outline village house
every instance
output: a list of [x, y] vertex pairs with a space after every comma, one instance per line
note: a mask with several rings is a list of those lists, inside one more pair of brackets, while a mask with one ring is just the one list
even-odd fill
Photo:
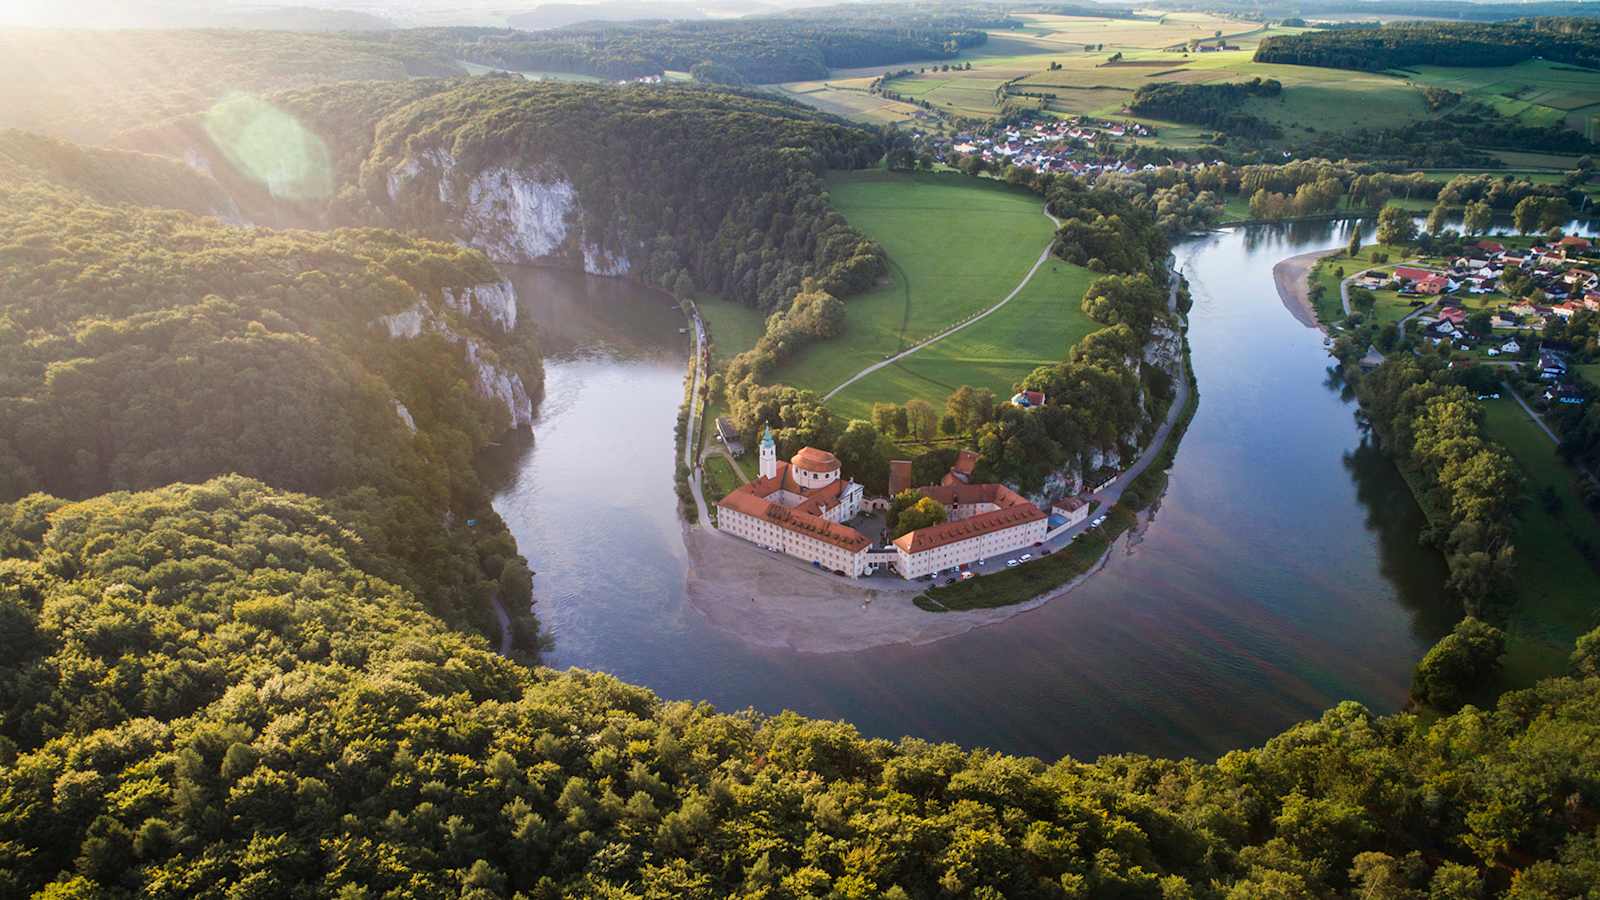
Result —
[[1014, 405], [1026, 409], [1039, 407], [1045, 405], [1045, 395], [1038, 391], [1024, 390], [1013, 395], [1009, 401]]

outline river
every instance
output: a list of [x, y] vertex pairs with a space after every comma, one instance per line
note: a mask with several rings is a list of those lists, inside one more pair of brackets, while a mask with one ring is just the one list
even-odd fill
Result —
[[1345, 698], [1388, 712], [1403, 704], [1412, 664], [1460, 615], [1441, 599], [1444, 562], [1415, 541], [1422, 517], [1391, 464], [1363, 441], [1352, 400], [1328, 370], [1320, 335], [1288, 314], [1275, 291], [1271, 267], [1289, 255], [1345, 245], [1350, 222], [1235, 228], [1182, 243], [1175, 251], [1195, 297], [1189, 334], [1202, 402], [1173, 467], [1170, 489], [1141, 535], [1117, 548], [1105, 569], [1062, 598], [1006, 622], [932, 644], [823, 655], [758, 648], [714, 630], [685, 599], [686, 556], [673, 490], [673, 427], [690, 339], [671, 300], [631, 283], [533, 267], [509, 270], [546, 353], [546, 395], [530, 442], [500, 451], [497, 506], [536, 571], [537, 614], [555, 639], [548, 664], [602, 670], [672, 698], [849, 720], [869, 736], [912, 736], [1053, 758], [1130, 752], [1207, 757], [1259, 742]]

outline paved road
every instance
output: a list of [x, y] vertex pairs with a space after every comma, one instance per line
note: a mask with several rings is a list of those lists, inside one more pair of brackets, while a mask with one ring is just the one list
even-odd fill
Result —
[[689, 483], [696, 507], [698, 524], [707, 529], [713, 529], [708, 509], [703, 494], [703, 468], [693, 460], [694, 439], [699, 417], [696, 413], [700, 403], [699, 396], [705, 368], [704, 359], [705, 331], [703, 322], [696, 309], [690, 318], [695, 331], [694, 368], [695, 374], [690, 396], [690, 409], [684, 449], [684, 464], [690, 468]]
[[[1138, 460], [1106, 487], [1092, 496], [1102, 501], [1107, 509], [1119, 500], [1127, 485], [1145, 471], [1162, 451], [1171, 432], [1189, 399], [1191, 389], [1185, 360], [1180, 351], [1175, 395], [1168, 412], [1167, 418]], [[1176, 270], [1169, 265], [1170, 282], [1168, 309], [1174, 317], [1178, 316], [1177, 303], [1178, 290], [1181, 283]]]
[[[822, 399], [826, 401], [860, 379], [895, 363], [937, 342], [974, 324], [1003, 307], [1022, 291], [1031, 280], [1039, 269], [1049, 258], [1054, 239], [1053, 233], [1051, 242], [1047, 244], [1036, 261], [1020, 282], [1003, 299], [974, 316], [880, 362], [871, 365], [858, 372], [826, 393]], [[1062, 223], [1046, 210], [1042, 213], [1057, 227]]]
[[[1347, 316], [1351, 314], [1351, 309], [1348, 291], [1350, 284], [1355, 280], [1375, 268], [1381, 268], [1376, 266], [1363, 270], [1343, 279], [1340, 284], [1341, 303], [1344, 312]], [[1397, 321], [1397, 327], [1403, 330], [1407, 321], [1432, 309], [1438, 304], [1436, 299], [1413, 310]], [[1412, 265], [1422, 266], [1422, 262], [1418, 260], [1409, 260], [1393, 264], [1397, 266]], [[1430, 266], [1429, 271], [1438, 271]]]

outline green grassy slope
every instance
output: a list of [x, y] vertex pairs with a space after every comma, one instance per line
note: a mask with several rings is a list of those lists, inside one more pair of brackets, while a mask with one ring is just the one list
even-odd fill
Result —
[[945, 397], [962, 384], [990, 389], [1003, 398], [1011, 393], [1013, 385], [1038, 366], [1058, 362], [1073, 344], [1100, 326], [1081, 312], [1081, 297], [1094, 275], [1086, 269], [1053, 258], [1041, 269], [1018, 296], [992, 315], [896, 364], [856, 382], [829, 402], [843, 416], [866, 418], [874, 402], [902, 403], [917, 396], [941, 408]]
[[891, 275], [881, 286], [850, 299], [844, 336], [808, 347], [777, 372], [774, 379], [824, 393], [868, 365], [940, 331], [999, 301], [1021, 281], [1052, 237], [1053, 225], [1042, 211], [1042, 200], [1033, 194], [992, 181], [978, 181], [958, 175], [858, 172], [833, 175], [828, 181], [833, 203], [852, 224], [883, 245], [890, 261]]
[[[1572, 469], [1558, 457], [1555, 445], [1511, 398], [1485, 402], [1485, 429], [1488, 437], [1504, 445], [1523, 467], [1529, 501], [1523, 506], [1516, 531], [1518, 597], [1509, 623], [1506, 677], [1520, 687], [1564, 669], [1567, 650], [1577, 636], [1595, 627], [1600, 616], [1600, 598], [1595, 590], [1596, 573], [1579, 552], [1577, 542], [1583, 540], [1600, 547], [1600, 526], [1576, 496]], [[1546, 488], [1561, 500], [1553, 513], [1539, 499]]]

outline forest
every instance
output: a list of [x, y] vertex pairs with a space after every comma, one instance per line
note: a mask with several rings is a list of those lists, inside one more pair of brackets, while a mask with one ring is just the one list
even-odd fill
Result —
[[36, 494], [0, 507], [0, 896], [83, 897], [195, 894], [225, 883], [235, 896], [711, 898], [715, 897], [1298, 898], [1354, 896], [1395, 900], [1582, 897], [1600, 877], [1600, 843], [1592, 832], [1600, 805], [1600, 632], [1580, 641], [1570, 675], [1441, 717], [1376, 716], [1353, 702], [1211, 763], [1128, 755], [1050, 762], [922, 741], [866, 739], [846, 723], [716, 711], [703, 704], [668, 702], [604, 674], [531, 668], [493, 654], [481, 639], [453, 632], [385, 574], [384, 562], [326, 502], [236, 476], [73, 502]]
[[1536, 17], [1492, 24], [1407, 21], [1390, 23], [1381, 28], [1314, 31], [1301, 34], [1270, 36], [1261, 42], [1254, 56], [1256, 62], [1318, 66], [1376, 71], [1422, 64], [1482, 67], [1509, 66], [1532, 58], [1587, 67], [1600, 66], [1600, 21], [1583, 18]]
[[[388, 576], [416, 591], [434, 611], [459, 628], [489, 628], [487, 597], [503, 588], [509, 606], [527, 595], [527, 572], [475, 477], [472, 455], [512, 423], [505, 403], [484, 396], [484, 364], [536, 397], [543, 381], [538, 348], [527, 328], [507, 330], [461, 311], [459, 298], [500, 278], [480, 252], [373, 229], [318, 233], [233, 227], [183, 211], [101, 201], [186, 195], [196, 176], [171, 162], [137, 154], [61, 149], [52, 168], [30, 166], [42, 144], [26, 136], [0, 133], [0, 499], [41, 490], [76, 498], [237, 472], [324, 497], [401, 567]], [[392, 339], [377, 323], [396, 314], [447, 323], [404, 341]], [[440, 527], [451, 516], [479, 520], [480, 528]], [[526, 650], [537, 642], [530, 619], [523, 623]]]
[[1238, 108], [1250, 97], [1276, 97], [1282, 93], [1282, 84], [1275, 79], [1255, 78], [1248, 82], [1201, 84], [1191, 84], [1176, 82], [1159, 82], [1140, 86], [1129, 106], [1129, 111], [1136, 115], [1207, 126], [1238, 136], [1250, 138], [1268, 138], [1278, 136], [1279, 129], [1259, 117], [1244, 112]]
[[505, 29], [442, 28], [369, 33], [368, 39], [418, 52], [442, 52], [462, 60], [507, 70], [568, 72], [612, 79], [629, 79], [660, 75], [667, 70], [686, 71], [705, 61], [728, 67], [750, 83], [769, 83], [825, 78], [830, 69], [885, 65], [913, 60], [954, 57], [960, 49], [981, 45], [988, 37], [983, 29], [1013, 25], [998, 10], [991, 12], [877, 18], [852, 6], [849, 16], [827, 15], [811, 10], [783, 17], [624, 23], [587, 23], [534, 32]]
[[[425, 191], [389, 202], [386, 173], [426, 147], [446, 149], [455, 162], [450, 178], [465, 181], [486, 168], [511, 163], [528, 170], [551, 166], [570, 180], [581, 203], [580, 224], [591, 239], [622, 250], [631, 261], [630, 271], [680, 296], [702, 290], [769, 311], [788, 304], [808, 276], [837, 297], [856, 293], [872, 283], [883, 265], [877, 248], [828, 206], [820, 175], [828, 168], [856, 168], [871, 164], [882, 154], [877, 134], [768, 96], [698, 88], [623, 88], [488, 78], [459, 83], [389, 114], [377, 123], [371, 152], [363, 164], [361, 189], [375, 215], [359, 208], [340, 212], [349, 221], [371, 221], [415, 228], [437, 227], [441, 210]], [[611, 164], [625, 153], [628, 166]]]
[[[722, 86], [606, 86], [488, 76], [465, 80], [425, 80], [328, 85], [272, 95], [267, 103], [291, 118], [324, 148], [326, 195], [309, 201], [275, 196], [252, 174], [232, 164], [204, 117], [186, 117], [122, 135], [122, 145], [176, 157], [197, 152], [212, 162], [212, 173], [253, 220], [314, 227], [379, 225], [417, 230], [435, 237], [481, 243], [498, 239], [466, 222], [473, 178], [499, 168], [558, 174], [572, 185], [578, 201], [566, 228], [629, 259], [629, 272], [680, 297], [704, 290], [766, 311], [785, 307], [808, 277], [841, 298], [859, 291], [876, 279], [883, 265], [879, 250], [830, 208], [820, 178], [828, 168], [858, 168], [875, 162], [882, 152], [878, 133], [821, 115], [792, 101]], [[431, 191], [423, 181], [391, 189], [390, 174], [426, 157], [451, 159], [449, 170], [430, 171], [441, 187]], [[553, 254], [583, 264], [576, 236]]]

